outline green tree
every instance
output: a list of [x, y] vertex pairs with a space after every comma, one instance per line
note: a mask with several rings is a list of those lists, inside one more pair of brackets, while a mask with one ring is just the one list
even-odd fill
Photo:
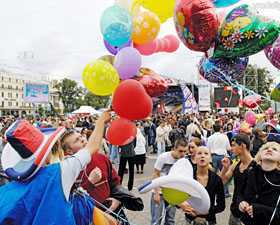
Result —
[[73, 111], [79, 107], [79, 103], [81, 100], [83, 96], [83, 89], [80, 87], [79, 87], [77, 82], [73, 80], [65, 78], [66, 79], [61, 80], [55, 87], [59, 90], [59, 95], [61, 99], [64, 106], [64, 111], [69, 113]]
[[108, 96], [99, 96], [95, 95], [90, 92], [87, 92], [84, 97], [83, 101], [84, 105], [86, 105], [94, 107], [96, 109], [105, 108], [107, 105], [110, 97]]
[[265, 68], [260, 68], [254, 65], [248, 65], [247, 69], [246, 69], [244, 78], [242, 83], [248, 88], [253, 91], [263, 96], [269, 96], [271, 89], [271, 85], [273, 81], [273, 78], [269, 71]]
[[[247, 88], [262, 96], [266, 96], [266, 97], [270, 96], [271, 86], [273, 82], [273, 78], [271, 73], [270, 72], [270, 71], [265, 68], [261, 68], [256, 66], [257, 65], [248, 65], [247, 69], [246, 69], [244, 77], [240, 80], [239, 79], [239, 83], [244, 85]], [[270, 101], [264, 100], [261, 106], [264, 110], [271, 106], [270, 105]]]

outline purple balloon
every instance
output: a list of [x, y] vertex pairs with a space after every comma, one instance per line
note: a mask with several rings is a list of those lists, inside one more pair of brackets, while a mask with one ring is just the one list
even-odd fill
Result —
[[280, 37], [272, 44], [274, 45], [269, 45], [269, 46], [265, 48], [264, 53], [265, 51], [266, 56], [271, 63], [277, 68], [280, 69]]
[[132, 47], [124, 47], [126, 48], [122, 48], [117, 54], [115, 58], [114, 66], [117, 70], [121, 79], [124, 80], [129, 79], [137, 75], [139, 70], [141, 66], [142, 61], [141, 59], [141, 55], [138, 50]]
[[127, 43], [126, 43], [120, 46], [119, 47], [110, 45], [111, 44], [104, 39], [104, 44], [106, 48], [111, 54], [115, 55], [123, 48], [131, 46], [132, 43], [130, 39]]

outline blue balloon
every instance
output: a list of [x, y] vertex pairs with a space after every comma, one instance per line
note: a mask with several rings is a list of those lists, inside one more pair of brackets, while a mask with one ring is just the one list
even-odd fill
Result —
[[244, 75], [244, 71], [245, 71], [248, 64], [249, 59], [248, 57], [242, 58], [227, 59], [221, 58], [208, 58], [204, 57], [200, 60], [199, 65], [199, 71], [202, 77], [203, 77], [210, 82], [215, 83], [222, 83], [225, 81], [230, 80], [234, 80], [239, 79]]
[[118, 47], [121, 46], [129, 41], [131, 37], [132, 29], [132, 19], [128, 11], [125, 9], [117, 5], [115, 5], [108, 8], [104, 11], [102, 15], [100, 24], [102, 33], [104, 38], [110, 45]]
[[219, 8], [223, 7], [227, 7], [236, 3], [240, 1], [241, 0], [212, 0], [215, 6], [215, 7]]

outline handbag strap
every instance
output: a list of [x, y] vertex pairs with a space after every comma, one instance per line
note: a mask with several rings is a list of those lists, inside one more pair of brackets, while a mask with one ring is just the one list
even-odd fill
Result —
[[270, 220], [269, 225], [271, 225], [272, 222], [277, 210], [280, 200], [280, 193], [277, 201], [276, 206], [274, 210]]

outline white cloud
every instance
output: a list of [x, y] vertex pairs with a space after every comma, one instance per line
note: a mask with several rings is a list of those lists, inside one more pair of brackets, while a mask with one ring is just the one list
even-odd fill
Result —
[[[61, 77], [68, 76], [73, 79], [80, 80], [81, 74], [85, 65], [89, 62], [107, 53], [103, 45], [102, 37], [99, 27], [99, 21], [103, 10], [113, 4], [114, 0], [83, 0], [79, 2], [75, 0], [11, 0], [2, 2], [0, 9], [0, 26], [1, 30], [0, 53], [0, 68], [5, 68], [13, 71], [36, 74], [37, 73], [57, 75]], [[196, 65], [199, 59], [202, 54], [190, 51], [182, 43], [179, 50], [171, 54], [158, 54], [143, 58], [143, 65], [168, 76], [172, 76], [190, 81], [192, 81], [197, 73]], [[254, 56], [250, 57], [250, 62], [259, 66], [267, 67], [274, 73], [279, 73], [268, 61], [264, 55], [261, 53]], [[171, 20], [161, 26], [161, 36], [175, 32], [173, 21]], [[261, 9], [263, 14], [280, 20], [280, 9]], [[254, 4], [264, 1], [256, 0], [244, 0], [240, 2]], [[280, 0], [270, 0], [270, 2], [280, 2]]]

